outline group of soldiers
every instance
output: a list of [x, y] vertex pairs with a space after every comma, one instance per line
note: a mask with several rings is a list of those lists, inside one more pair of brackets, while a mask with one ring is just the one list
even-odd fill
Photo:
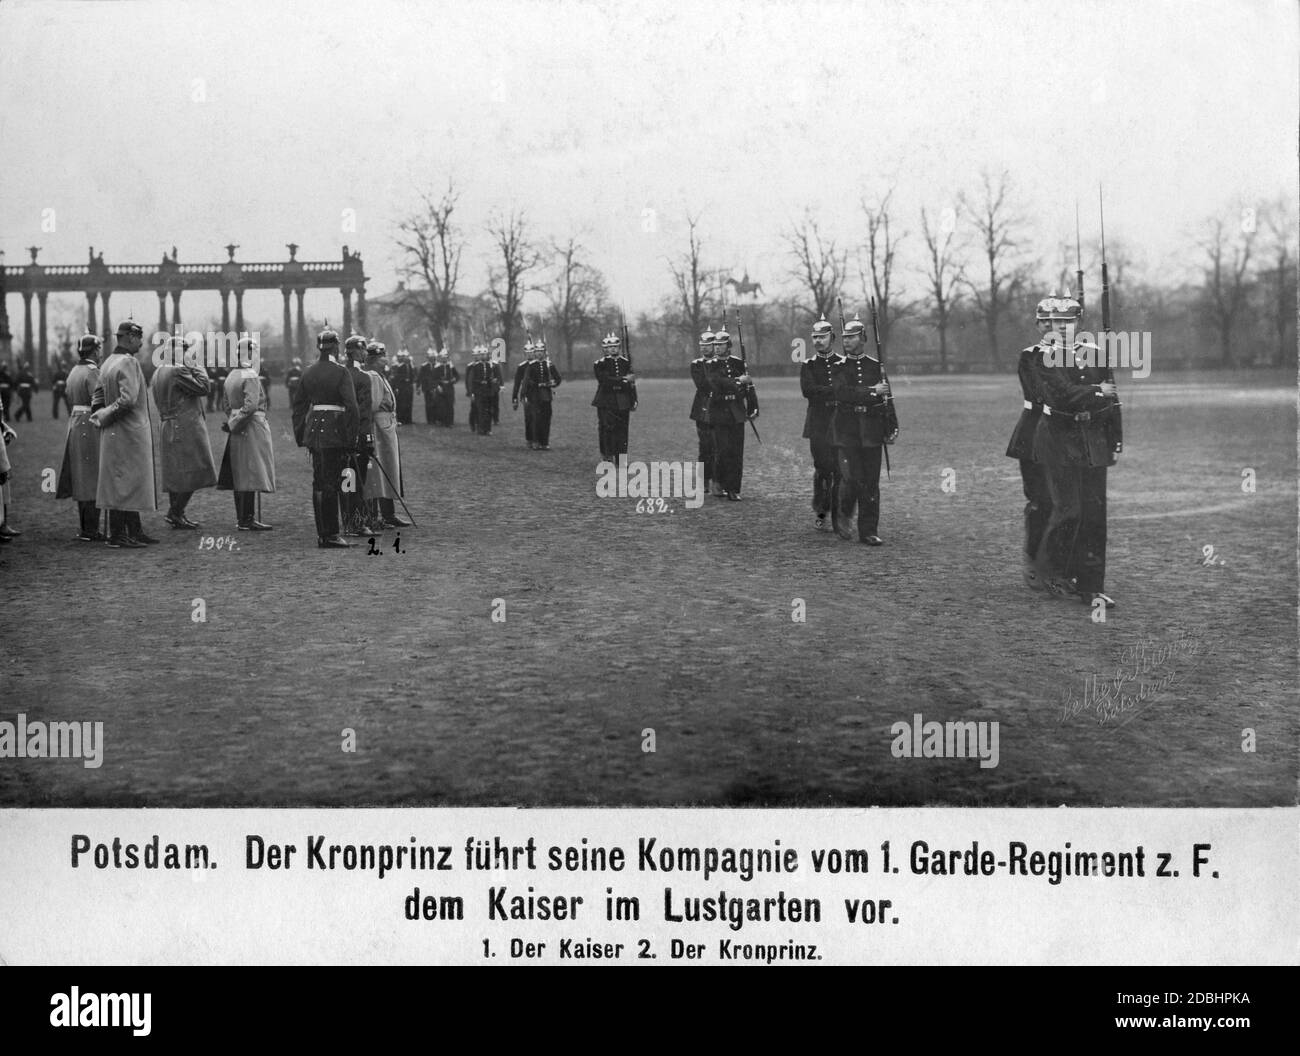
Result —
[[[33, 397], [39, 390], [37, 379], [33, 373], [30, 362], [24, 362], [19, 365], [16, 375], [11, 377], [7, 365], [0, 364], [0, 419], [9, 420], [13, 395], [19, 396], [19, 407], [14, 416], [14, 420], [21, 420], [24, 415], [29, 422], [33, 420], [31, 401]], [[54, 405], [54, 417], [58, 418], [58, 405], [62, 398], [62, 391], [58, 383], [58, 374], [53, 385]]]
[[1038, 302], [1035, 319], [1042, 340], [1020, 352], [1018, 367], [1024, 407], [1005, 454], [1019, 460], [1025, 498], [1023, 565], [1024, 582], [1033, 590], [1045, 590], [1054, 596], [1115, 608], [1116, 601], [1104, 592], [1107, 533], [1106, 491], [1108, 467], [1115, 465], [1124, 443], [1118, 393], [1106, 367], [1097, 362], [1096, 347], [1072, 340], [1084, 314], [1080, 298], [1053, 296]]
[[813, 506], [816, 530], [833, 530], [840, 538], [873, 546], [883, 545], [879, 535], [880, 503], [879, 479], [883, 452], [897, 439], [899, 428], [891, 390], [878, 354], [871, 356], [864, 323], [857, 317], [842, 326], [842, 354], [833, 354], [835, 332], [824, 316], [812, 328], [813, 355], [801, 364], [800, 389], [808, 403], [802, 436], [809, 440], [814, 465]]
[[701, 334], [699, 345], [700, 355], [691, 363], [690, 370], [695, 389], [689, 417], [697, 424], [698, 460], [702, 463], [706, 493], [739, 502], [743, 473], [745, 425], [758, 417], [759, 409], [756, 391], [743, 358], [734, 351], [731, 337], [724, 326], [716, 331], [710, 329]]

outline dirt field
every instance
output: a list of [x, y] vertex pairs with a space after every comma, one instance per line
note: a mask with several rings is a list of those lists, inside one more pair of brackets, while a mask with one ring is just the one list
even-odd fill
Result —
[[[35, 424], [17, 423], [13, 524], [26, 534], [0, 552], [0, 719], [104, 721], [104, 765], [88, 770], [75, 760], [0, 759], [0, 805], [819, 805], [858, 804], [1235, 806], [1295, 803], [1297, 774], [1296, 388], [1293, 375], [1157, 376], [1124, 381], [1126, 452], [1110, 476], [1109, 590], [1121, 605], [1097, 625], [1086, 608], [1028, 592], [1018, 574], [1022, 502], [1016, 463], [1002, 455], [1021, 402], [1014, 377], [894, 380], [902, 432], [882, 494], [881, 549], [846, 543], [812, 530], [811, 470], [796, 379], [760, 379], [762, 447], [747, 438], [744, 501], [637, 514], [634, 499], [597, 499], [594, 382], [585, 374], [559, 389], [550, 453], [525, 450], [520, 411], [485, 439], [469, 434], [461, 396], [455, 430], [401, 429], [408, 501], [420, 527], [381, 540], [383, 556], [315, 549], [306, 453], [293, 446], [283, 387], [271, 391], [280, 492], [262, 501], [274, 533], [236, 533], [229, 494], [201, 491], [189, 508], [206, 533], [237, 536], [237, 552], [199, 551], [197, 535], [169, 530], [158, 513], [144, 522], [163, 544], [141, 552], [73, 542], [75, 507], [40, 491], [41, 469], [58, 467], [65, 421], [53, 422], [42, 392]], [[689, 381], [646, 381], [632, 425], [631, 459], [694, 459]], [[998, 721], [999, 761], [894, 758], [890, 726], [917, 713], [927, 721]], [[1136, 680], [1166, 684], [1135, 709], [1066, 715], [1069, 694], [1182, 640], [1184, 645]], [[192, 622], [192, 599], [205, 599], [207, 623]], [[1242, 493], [1244, 468], [1256, 471], [1256, 494]], [[355, 730], [356, 752], [341, 751], [343, 729]], [[792, 621], [794, 598], [806, 602], [806, 623]], [[505, 600], [505, 623], [489, 619], [496, 598]], [[956, 492], [943, 492], [944, 469], [955, 470]], [[642, 751], [645, 729], [654, 729], [655, 752]], [[225, 440], [210, 416], [214, 450]]]

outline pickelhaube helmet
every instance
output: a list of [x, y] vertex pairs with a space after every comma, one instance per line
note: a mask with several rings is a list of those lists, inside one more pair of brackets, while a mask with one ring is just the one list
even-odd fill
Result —
[[477, 344], [473, 346], [471, 354], [476, 357], [483, 356], [488, 354], [488, 349], [485, 345]]
[[354, 352], [360, 353], [365, 351], [367, 346], [366, 339], [361, 335], [354, 333], [347, 338], [344, 344], [344, 350], [349, 353]]
[[609, 350], [618, 348], [620, 343], [618, 337], [610, 330], [602, 340], [602, 348]]
[[259, 358], [260, 346], [258, 342], [249, 336], [239, 340], [237, 345], [238, 363], [242, 366], [249, 366]]
[[[437, 358], [439, 359], [446, 360], [450, 358], [450, 353], [445, 347], [437, 352]], [[432, 355], [432, 350], [430, 350], [430, 351]]]
[[834, 339], [834, 331], [832, 325], [827, 320], [823, 312], [820, 319], [813, 324], [811, 331], [812, 336], [828, 336]]
[[854, 317], [844, 325], [844, 336], [854, 336], [865, 337], [865, 325], [856, 312]]
[[526, 355], [530, 355], [534, 351], [535, 345], [533, 340], [527, 339], [523, 347], [523, 350]]
[[291, 362], [293, 366], [301, 366], [302, 360], [298, 357], [294, 357]]
[[702, 345], [711, 345], [715, 337], [715, 334], [710, 323], [710, 326], [700, 335], [699, 342]]
[[386, 356], [386, 345], [376, 340], [370, 340], [366, 346], [366, 352], [368, 356]]
[[544, 336], [539, 335], [534, 341], [533, 347], [536, 352], [545, 354], [547, 348]]
[[440, 354], [433, 346], [429, 346], [426, 350], [426, 358], [434, 358]]
[[133, 320], [129, 319], [119, 323], [116, 330], [118, 336], [130, 335], [135, 336], [143, 336], [143, 330], [141, 326]]
[[102, 350], [102, 340], [97, 336], [88, 331], [79, 339], [77, 349], [79, 354], [83, 356], [90, 354], [96, 354]]
[[721, 345], [725, 347], [730, 347], [732, 340], [730, 334], [726, 331], [725, 325], [714, 332], [713, 337], [713, 345]]
[[339, 343], [339, 336], [327, 323], [324, 329], [318, 334], [317, 341], [317, 348], [322, 349], [330, 345], [337, 346]]
[[1063, 296], [1054, 293], [1038, 302], [1035, 313], [1037, 321], [1047, 321], [1061, 319], [1076, 320], [1082, 316], [1082, 307], [1078, 300], [1068, 295]]

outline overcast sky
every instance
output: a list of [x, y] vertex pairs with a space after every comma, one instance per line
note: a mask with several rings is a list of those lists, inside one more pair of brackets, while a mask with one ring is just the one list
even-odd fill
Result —
[[[1152, 271], [1186, 269], [1188, 243], [1202, 218], [1242, 197], [1296, 197], [1300, 22], [1291, 0], [946, 3], [641, 2], [302, 3], [283, 0], [89, 3], [10, 0], [0, 5], [0, 244], [9, 265], [26, 262], [25, 246], [40, 244], [44, 263], [83, 263], [91, 243], [112, 263], [154, 263], [175, 244], [183, 262], [220, 261], [230, 240], [243, 260], [282, 260], [289, 240], [301, 243], [300, 259], [338, 259], [342, 243], [363, 252], [374, 296], [395, 283], [394, 228], [422, 188], [442, 186], [451, 173], [464, 189], [462, 212], [478, 251], [466, 265], [465, 292], [482, 288], [488, 244], [480, 225], [493, 208], [521, 206], [543, 237], [580, 231], [616, 295], [634, 308], [648, 306], [670, 289], [664, 258], [681, 250], [683, 213], [701, 211], [707, 257], [751, 272], [771, 290], [783, 284], [780, 230], [809, 207], [845, 242], [861, 236], [860, 200], [893, 185], [901, 224], [914, 229], [921, 204], [939, 211], [987, 170], [1011, 170], [1035, 233], [1046, 243], [1073, 236], [1074, 202], [1083, 200], [1084, 240], [1095, 237], [1095, 188], [1105, 181], [1108, 237], [1125, 240]], [[118, 294], [113, 313], [156, 317], [156, 299]], [[219, 311], [217, 294], [190, 294], [187, 311]], [[280, 297], [272, 292], [248, 307], [278, 321]], [[338, 297], [317, 293], [308, 308], [338, 314]], [[40, 230], [45, 209], [55, 209], [56, 231]], [[356, 231], [343, 231], [344, 210], [355, 210]], [[21, 320], [21, 301], [10, 297], [10, 320]]]

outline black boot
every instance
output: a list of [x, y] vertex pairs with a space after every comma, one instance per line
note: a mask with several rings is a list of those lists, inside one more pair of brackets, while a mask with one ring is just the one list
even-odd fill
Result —
[[330, 492], [313, 491], [313, 505], [317, 529], [319, 548], [349, 548], [353, 545], [339, 536], [338, 509], [339, 496]]
[[129, 549], [142, 548], [144, 544], [137, 542], [131, 535], [128, 529], [127, 516], [126, 512], [115, 510], [109, 510], [109, 536], [106, 542], [108, 547], [118, 549]]
[[147, 535], [144, 531], [139, 512], [135, 511], [124, 512], [127, 534], [138, 543], [142, 545], [156, 545], [160, 540]]

